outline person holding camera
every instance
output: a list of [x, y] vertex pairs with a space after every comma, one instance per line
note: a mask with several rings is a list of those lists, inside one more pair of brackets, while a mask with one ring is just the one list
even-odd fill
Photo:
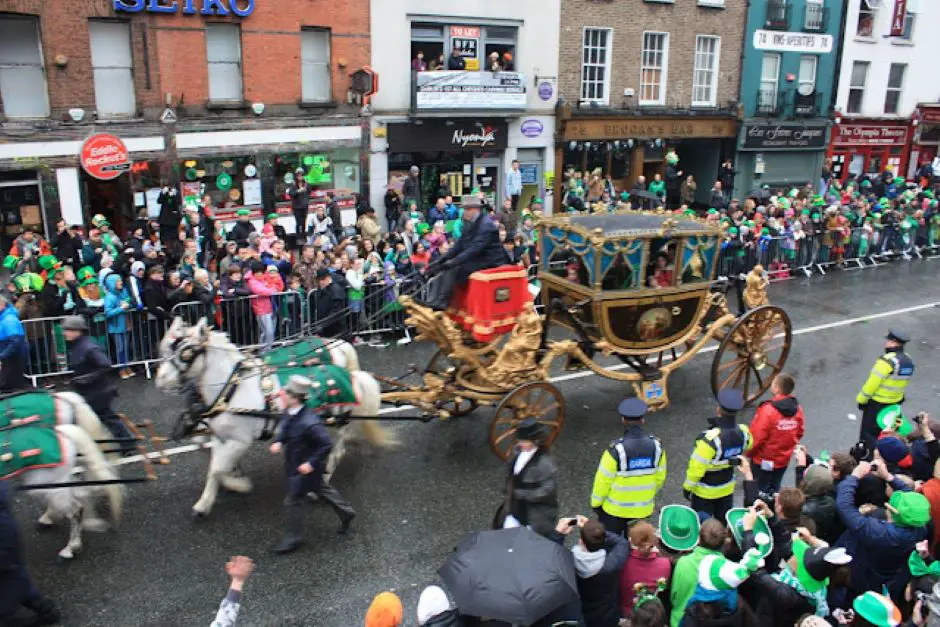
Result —
[[890, 329], [885, 339], [884, 347], [885, 353], [877, 359], [866, 381], [856, 398], [858, 407], [863, 412], [860, 428], [859, 440], [865, 442], [871, 450], [880, 432], [876, 419], [883, 408], [892, 405], [899, 405], [903, 403], [906, 389], [915, 370], [914, 361], [903, 350], [910, 339], [907, 333], [899, 329]]
[[740, 457], [746, 455], [752, 448], [753, 440], [748, 426], [736, 424], [736, 415], [746, 404], [741, 390], [723, 389], [717, 395], [718, 404], [717, 419], [710, 419], [712, 427], [698, 436], [689, 461], [685, 480], [683, 484], [683, 494], [690, 500], [692, 509], [723, 521], [728, 510], [732, 508], [736, 482], [733, 467], [740, 464]]

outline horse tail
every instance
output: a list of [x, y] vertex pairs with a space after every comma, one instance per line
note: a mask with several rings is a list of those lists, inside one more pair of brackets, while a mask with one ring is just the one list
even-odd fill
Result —
[[66, 391], [52, 394], [56, 399], [64, 402], [72, 408], [74, 414], [72, 423], [81, 428], [95, 440], [107, 440], [113, 437], [106, 429], [97, 415], [79, 393]]
[[[118, 476], [98, 447], [96, 442], [84, 429], [77, 425], [66, 424], [57, 426], [56, 429], [71, 441], [75, 446], [78, 452], [82, 457], [90, 478], [94, 480], [116, 480]], [[122, 514], [124, 491], [122, 486], [118, 484], [113, 484], [105, 487], [111, 510], [113, 521], [116, 525]]]
[[[370, 374], [364, 371], [360, 371], [351, 373], [354, 385], [358, 394], [359, 403], [351, 412], [351, 416], [377, 416], [381, 405], [381, 387], [378, 381]], [[393, 448], [399, 445], [399, 439], [382, 426], [378, 421], [370, 420], [358, 420], [353, 423], [358, 425], [362, 434], [369, 443], [381, 448]]]
[[344, 341], [337, 341], [336, 350], [345, 357], [345, 368], [350, 372], [355, 372], [360, 371], [360, 364], [356, 350], [351, 343]]

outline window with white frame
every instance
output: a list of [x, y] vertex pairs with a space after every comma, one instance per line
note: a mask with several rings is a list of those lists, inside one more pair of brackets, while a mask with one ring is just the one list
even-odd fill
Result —
[[800, 60], [798, 79], [798, 89], [800, 94], [810, 94], [815, 90], [818, 58], [814, 55], [801, 55]]
[[581, 79], [581, 102], [608, 104], [610, 95], [610, 75], [612, 30], [608, 28], [585, 27], [583, 33]]
[[240, 27], [234, 24], [212, 23], [206, 27], [207, 56], [209, 73], [209, 100], [213, 102], [241, 102], [243, 98], [242, 75], [242, 64], [240, 40]]
[[905, 41], [911, 41], [912, 39], [915, 20], [915, 14], [908, 11], [905, 15], [903, 27], [903, 32], [899, 39]]
[[89, 33], [97, 115], [101, 118], [117, 116], [133, 116], [136, 112], [136, 106], [131, 45], [130, 22], [91, 20], [89, 24]]
[[867, 61], [854, 61], [850, 78], [848, 99], [847, 104], [847, 113], [858, 113], [861, 111], [870, 63]]
[[720, 47], [720, 37], [713, 36], [697, 35], [696, 40], [693, 75], [692, 106], [715, 106], [717, 99], [717, 89]]
[[40, 43], [38, 19], [31, 17], [9, 16], [0, 15], [0, 97], [4, 114], [9, 118], [28, 117], [45, 117], [50, 116], [48, 92]]
[[859, 11], [856, 26], [856, 36], [863, 37], [873, 37], [875, 24], [877, 15], [877, 6], [881, 3], [869, 2], [869, 0], [860, 0]]
[[668, 54], [668, 33], [654, 32], [643, 32], [643, 44], [641, 56], [641, 75], [639, 105], [649, 105], [664, 104], [667, 78]]
[[780, 55], [776, 53], [765, 53], [762, 58], [761, 71], [761, 78], [758, 99], [758, 111], [761, 113], [774, 113], [777, 109], [779, 75], [780, 67]]
[[890, 67], [884, 109], [884, 113], [889, 114], [897, 114], [907, 65], [905, 64], [892, 63]]
[[304, 29], [301, 34], [302, 86], [302, 101], [307, 102], [329, 102], [332, 97], [330, 67], [330, 31], [325, 29]]

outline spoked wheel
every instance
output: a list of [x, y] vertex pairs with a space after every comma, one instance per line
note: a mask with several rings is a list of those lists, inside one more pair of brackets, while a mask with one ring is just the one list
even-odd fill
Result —
[[[439, 349], [431, 358], [425, 368], [425, 373], [431, 373], [439, 375], [446, 378], [453, 378], [453, 374], [456, 370], [459, 364], [455, 362], [446, 354]], [[441, 407], [445, 410], [453, 417], [459, 417], [467, 415], [477, 409], [479, 405], [477, 401], [469, 398], [456, 398], [453, 400], [442, 403]]]
[[494, 453], [503, 460], [508, 460], [516, 443], [516, 426], [521, 420], [532, 417], [544, 428], [544, 445], [549, 448], [561, 430], [565, 419], [565, 401], [560, 391], [548, 382], [534, 382], [521, 385], [504, 397], [497, 407], [490, 428], [490, 446]]
[[788, 316], [784, 310], [776, 306], [768, 305], [751, 310], [735, 322], [720, 344], [712, 365], [711, 378], [712, 391], [716, 395], [723, 389], [736, 388], [741, 390], [748, 405], [768, 390], [774, 377], [782, 371], [790, 350], [792, 339], [792, 326]]

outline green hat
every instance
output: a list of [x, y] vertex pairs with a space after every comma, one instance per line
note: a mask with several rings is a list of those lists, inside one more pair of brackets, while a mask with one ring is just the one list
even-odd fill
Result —
[[31, 292], [38, 292], [42, 290], [44, 283], [42, 277], [34, 273], [25, 273], [14, 278], [14, 284], [18, 292], [22, 293]]
[[266, 215], [266, 220], [275, 220], [279, 217], [278, 213], [271, 213]]
[[715, 215], [719, 213], [717, 209], [713, 208], [709, 208], [706, 213], [709, 215]]
[[810, 215], [810, 211], [808, 209], [804, 209], [802, 210], [801, 211], [801, 215], [807, 216]]
[[905, 179], [904, 178], [899, 176], [894, 179], [894, 183], [899, 185], [905, 183]]
[[59, 261], [54, 255], [44, 255], [39, 257], [38, 262], [41, 269], [46, 270], [51, 270], [61, 264]]
[[765, 227], [764, 226], [761, 230], [761, 235], [769, 235], [769, 228]]
[[821, 206], [825, 205], [825, 201], [821, 195], [815, 195], [813, 198], [813, 206]]
[[818, 212], [814, 212], [810, 215], [813, 220], [817, 220], [820, 218], [820, 214]]
[[700, 520], [696, 512], [687, 506], [676, 504], [665, 505], [661, 510], [659, 520], [659, 533], [662, 543], [667, 547], [675, 551], [683, 552], [693, 549], [699, 543]]
[[430, 225], [426, 222], [421, 222], [416, 225], [415, 229], [418, 235], [424, 235], [430, 232]]
[[629, 199], [630, 194], [626, 191], [622, 191], [620, 195], [620, 199], [625, 202]]
[[911, 492], [895, 491], [892, 495], [887, 506], [893, 515], [893, 522], [898, 525], [908, 527], [924, 527], [931, 519], [930, 504], [926, 497], [922, 494]]
[[531, 200], [531, 204], [544, 204], [544, 200], [541, 198], [534, 198]]
[[887, 596], [869, 591], [855, 598], [852, 605], [855, 613], [877, 627], [898, 627], [902, 621], [902, 616], [900, 611]]
[[868, 188], [872, 186], [871, 180], [865, 179], [861, 182], [861, 187], [866, 188]]
[[697, 212], [693, 209], [686, 209], [683, 213], [684, 216], [695, 217], [697, 217]]
[[[756, 520], [753, 531], [756, 544], [761, 557], [765, 558], [773, 551], [773, 537], [768, 522], [762, 516], [758, 516]], [[735, 508], [730, 510], [726, 514], [726, 518], [727, 526], [731, 531], [737, 545], [741, 548], [744, 536], [743, 519], [748, 512], [748, 508]]]
[[791, 188], [788, 193], [788, 195], [792, 198], [794, 198], [798, 196], [798, 192], [797, 188]]
[[19, 257], [11, 254], [6, 256], [3, 262], [3, 267], [10, 270], [14, 270], [19, 261]]
[[797, 560], [797, 567], [796, 576], [803, 588], [810, 593], [815, 593], [825, 588], [828, 584], [830, 575], [835, 569], [852, 561], [852, 557], [842, 548], [835, 548], [825, 547], [813, 548], [801, 539], [794, 539], [792, 543], [792, 551]]
[[97, 277], [94, 269], [88, 266], [86, 266], [79, 269], [76, 275], [77, 280], [81, 286], [84, 286], [98, 283]]
[[739, 232], [737, 227], [733, 227], [733, 226], [728, 229], [728, 233], [731, 235], [737, 235], [738, 233]]
[[249, 216], [250, 214], [250, 210], [246, 209], [240, 209], [236, 211], [236, 215], [240, 217]]

